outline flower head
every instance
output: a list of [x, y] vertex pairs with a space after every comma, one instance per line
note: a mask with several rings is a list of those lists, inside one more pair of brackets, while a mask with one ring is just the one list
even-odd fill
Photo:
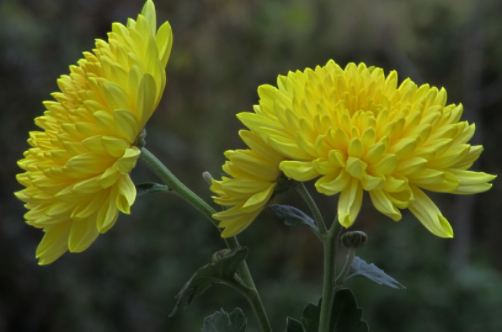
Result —
[[27, 188], [16, 193], [17, 197], [26, 203], [25, 207], [30, 210], [25, 216], [27, 224], [44, 229], [45, 235], [37, 250], [36, 256], [41, 264], [49, 264], [67, 251], [80, 252], [88, 248], [100, 233], [104, 233], [113, 226], [120, 212], [128, 214], [136, 196], [136, 190], [128, 174], [135, 166], [140, 151], [135, 145], [135, 141], [160, 101], [166, 82], [165, 70], [172, 46], [172, 34], [170, 25], [166, 21], [157, 32], [155, 8], [152, 1], [148, 0], [137, 20], [129, 19], [126, 27], [119, 23], [114, 23], [106, 41], [98, 40], [92, 53], [84, 52], [84, 59], [79, 60], [77, 66], [70, 66], [70, 75], [64, 75], [57, 81], [61, 91], [52, 94], [56, 101], [46, 101], [44, 115], [35, 119], [36, 125], [44, 130], [31, 132], [28, 142], [32, 147], [24, 153], [24, 158], [17, 163], [25, 172], [17, 175], [17, 180]]
[[258, 135], [278, 153], [288, 159], [280, 162], [280, 168], [288, 177], [298, 181], [307, 181], [318, 178], [315, 184], [319, 192], [328, 195], [340, 194], [338, 208], [339, 222], [347, 228], [353, 224], [360, 210], [364, 191], [368, 191], [375, 208], [396, 221], [401, 219], [400, 209], [408, 209], [434, 234], [441, 237], [453, 237], [453, 231], [447, 220], [423, 190], [461, 194], [479, 193], [488, 190], [495, 176], [480, 172], [467, 171], [482, 152], [482, 146], [472, 146], [467, 143], [474, 134], [475, 126], [460, 120], [463, 110], [462, 105], [446, 104], [446, 91], [425, 84], [419, 87], [408, 78], [397, 86], [397, 74], [394, 70], [386, 77], [382, 69], [350, 63], [344, 70], [330, 60], [326, 66], [293, 73], [278, 78], [278, 88], [266, 84], [259, 88], [260, 103], [255, 109], [255, 113], [241, 113], [237, 116], [252, 132]]
[[225, 152], [225, 156], [229, 159], [223, 166], [223, 170], [232, 177], [222, 177], [221, 181], [214, 180], [211, 189], [217, 196], [213, 197], [215, 202], [225, 207], [232, 206], [227, 210], [214, 214], [213, 218], [220, 220], [219, 227], [224, 229], [221, 237], [230, 237], [236, 235], [249, 226], [252, 222], [265, 207], [277, 186], [277, 181], [280, 174], [279, 164], [284, 158], [261, 140], [258, 135], [242, 129], [238, 134], [250, 148], [245, 150], [230, 150]]

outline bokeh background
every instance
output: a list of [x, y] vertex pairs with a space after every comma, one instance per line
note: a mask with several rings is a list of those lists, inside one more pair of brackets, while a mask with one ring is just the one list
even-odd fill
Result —
[[[241, 127], [234, 114], [250, 110], [257, 101], [257, 86], [264, 83], [274, 84], [277, 75], [326, 63], [331, 58], [343, 66], [352, 61], [398, 70], [401, 80], [409, 76], [416, 82], [446, 87], [450, 102], [465, 104], [464, 119], [476, 123], [477, 131], [472, 143], [485, 145], [485, 151], [474, 168], [501, 175], [502, 110], [502, 2], [498, 0], [351, 0], [246, 0], [156, 0], [159, 21], [170, 20], [176, 38], [167, 71], [168, 83], [164, 98], [147, 127], [147, 146], [181, 179], [202, 196], [209, 199], [209, 188], [200, 175], [204, 170], [220, 176], [224, 150], [243, 147], [236, 134]], [[22, 187], [15, 181], [16, 162], [27, 147], [28, 131], [36, 130], [32, 119], [43, 112], [42, 101], [50, 99], [50, 93], [57, 90], [56, 79], [81, 57], [81, 51], [93, 49], [94, 38], [105, 38], [113, 21], [125, 22], [127, 17], [136, 17], [144, 0], [0, 0], [0, 145], [0, 331], [161, 331], [192, 332], [201, 330], [203, 318], [222, 307], [229, 311], [238, 305], [247, 313], [251, 331], [258, 330], [247, 303], [225, 286], [216, 286], [172, 319], [167, 317], [175, 302], [174, 296], [191, 274], [210, 260], [212, 253], [225, 246], [211, 224], [175, 196], [157, 194], [138, 198], [130, 216], [121, 215], [117, 224], [82, 254], [66, 254], [53, 265], [38, 267], [34, 254], [43, 233], [23, 223], [24, 207], [12, 194]], [[359, 254], [369, 262], [374, 262], [409, 288], [399, 292], [360, 280], [350, 283], [372, 332], [502, 331], [502, 225], [501, 182], [496, 180], [491, 192], [467, 197], [432, 195], [455, 229], [456, 237], [449, 241], [432, 236], [408, 212], [398, 224], [378, 213], [367, 201], [355, 227], [368, 233], [371, 241]], [[299, 318], [306, 303], [319, 300], [322, 282], [322, 247], [307, 228], [287, 228], [267, 210], [239, 239], [251, 249], [248, 261], [276, 331], [284, 331], [286, 315]], [[333, 219], [337, 199], [315, 195], [326, 218]], [[153, 174], [140, 163], [131, 175], [136, 183], [155, 180]], [[279, 196], [275, 201], [306, 208], [294, 192]]]

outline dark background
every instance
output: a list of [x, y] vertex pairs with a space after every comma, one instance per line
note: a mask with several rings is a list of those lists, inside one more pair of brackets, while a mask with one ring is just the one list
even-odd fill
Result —
[[[212, 0], [156, 1], [159, 23], [169, 19], [174, 31], [173, 53], [167, 68], [168, 82], [164, 98], [148, 126], [147, 147], [198, 194], [209, 200], [209, 188], [199, 175], [206, 170], [219, 177], [224, 150], [243, 147], [236, 132], [243, 127], [234, 114], [251, 110], [258, 100], [256, 91], [259, 84], [274, 84], [278, 74], [324, 64], [331, 58], [342, 66], [352, 61], [398, 70], [401, 80], [409, 76], [416, 82], [446, 87], [450, 102], [465, 104], [464, 119], [476, 123], [477, 131], [471, 143], [485, 145], [485, 151], [473, 168], [496, 174], [501, 174], [502, 74], [502, 2], [497, 0], [330, 1], [325, 0], [251, 1]], [[66, 254], [50, 266], [38, 266], [34, 254], [43, 232], [23, 223], [24, 208], [12, 193], [22, 188], [15, 180], [17, 164], [27, 146], [28, 131], [37, 130], [32, 119], [43, 112], [42, 100], [51, 100], [50, 93], [57, 90], [56, 79], [81, 57], [81, 52], [93, 49], [94, 38], [105, 38], [114, 21], [125, 23], [127, 17], [135, 17], [143, 5], [143, 0], [0, 0], [0, 177], [0, 331], [163, 331], [192, 332], [201, 330], [203, 318], [222, 307], [229, 311], [240, 305], [250, 320], [250, 332], [258, 329], [248, 305], [239, 295], [222, 286], [216, 286], [175, 317], [168, 318], [177, 291], [195, 270], [209, 261], [212, 253], [224, 247], [214, 227], [177, 197], [160, 194], [138, 197], [130, 216], [121, 215], [116, 225], [82, 254]], [[474, 196], [431, 195], [455, 229], [455, 239], [445, 240], [433, 236], [408, 212], [399, 224], [378, 213], [366, 200], [355, 227], [368, 233], [371, 241], [359, 254], [366, 260], [373, 262], [407, 286], [407, 290], [397, 291], [359, 280], [350, 284], [364, 310], [363, 316], [373, 332], [502, 331], [502, 210], [500, 181], [495, 181], [492, 191]], [[322, 282], [322, 246], [307, 228], [287, 228], [267, 210], [238, 238], [251, 249], [248, 261], [276, 332], [284, 330], [286, 314], [298, 319], [306, 303], [319, 300]], [[337, 198], [315, 195], [326, 218], [333, 219]], [[131, 175], [136, 183], [156, 178], [140, 162]], [[275, 202], [305, 207], [294, 192], [280, 196]]]

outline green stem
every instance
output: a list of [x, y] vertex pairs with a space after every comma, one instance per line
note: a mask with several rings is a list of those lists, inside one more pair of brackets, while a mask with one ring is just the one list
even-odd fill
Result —
[[[172, 172], [168, 169], [149, 151], [144, 146], [141, 150], [140, 159], [147, 164], [152, 171], [174, 192], [194, 206], [208, 218], [215, 227], [219, 227], [217, 223], [211, 216], [215, 213], [214, 209], [177, 179]], [[235, 249], [239, 246], [234, 243], [228, 246], [231, 249]]]
[[335, 283], [335, 287], [343, 284], [349, 272], [356, 253], [356, 249], [354, 248], [349, 248], [348, 250], [347, 259], [345, 264], [342, 270], [337, 278], [336, 277]]
[[[177, 193], [182, 198], [187, 201], [200, 211], [219, 230], [217, 222], [211, 216], [217, 212], [197, 195], [188, 188], [171, 173], [150, 151], [143, 147], [141, 150], [140, 159], [147, 164], [150, 169], [173, 191]], [[248, 267], [246, 262], [244, 260], [238, 270], [239, 275], [246, 285], [248, 287], [252, 289], [256, 295], [251, 304], [256, 315], [255, 306], [259, 308], [258, 312], [262, 314], [256, 316], [262, 329], [262, 332], [271, 332], [272, 330], [270, 324], [266, 315], [259, 295]], [[240, 247], [240, 245], [236, 237], [223, 238], [229, 249], [234, 250]]]
[[264, 323], [268, 321], [267, 315], [261, 302], [261, 300], [257, 291], [253, 289], [249, 288], [238, 282], [229, 282], [227, 281], [224, 283], [233, 288], [242, 294], [248, 301], [252, 309], [254, 314], [258, 319], [259, 326], [261, 331], [272, 331], [269, 325], [264, 325]]
[[324, 243], [324, 270], [323, 293], [321, 305], [319, 328], [319, 332], [329, 332], [331, 311], [333, 298], [334, 282], [334, 278], [336, 266], [336, 250], [340, 233], [341, 233], [341, 226], [337, 220], [335, 220]]
[[260, 297], [257, 291], [255, 289], [247, 298], [247, 299], [251, 306], [255, 316], [257, 319], [261, 331], [272, 332], [272, 329], [268, 320], [267, 313], [266, 313], [264, 308]]
[[310, 209], [319, 228], [320, 232], [322, 235], [326, 235], [327, 231], [327, 229], [323, 218], [317, 206], [311, 196], [302, 182], [300, 182], [296, 187], [297, 190]]

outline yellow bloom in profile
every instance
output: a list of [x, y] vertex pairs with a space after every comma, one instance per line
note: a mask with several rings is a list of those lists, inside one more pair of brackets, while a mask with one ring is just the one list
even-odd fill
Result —
[[164, 23], [157, 32], [155, 7], [152, 1], [147, 1], [136, 21], [130, 18], [126, 26], [114, 22], [107, 41], [97, 40], [93, 53], [84, 52], [84, 59], [79, 60], [77, 66], [70, 66], [70, 75], [61, 76], [57, 83], [62, 91], [51, 94], [57, 100], [44, 102], [46, 109], [44, 115], [35, 119], [36, 125], [44, 130], [31, 132], [28, 142], [31, 146], [18, 163], [25, 172], [17, 176], [18, 181], [27, 188], [16, 193], [17, 197], [24, 202], [29, 212], [25, 214], [26, 223], [35, 227], [44, 229], [45, 235], [37, 250], [36, 256], [41, 264], [49, 264], [67, 251], [80, 252], [88, 248], [100, 233], [104, 233], [114, 225], [120, 212], [128, 214], [136, 196], [136, 189], [128, 174], [135, 167], [140, 151], [135, 145], [138, 136], [160, 101], [166, 82], [165, 70], [172, 46], [172, 32], [168, 22]]
[[226, 207], [231, 205], [231, 208], [212, 215], [215, 219], [220, 221], [219, 227], [224, 229], [221, 237], [232, 237], [247, 228], [250, 224], [266, 206], [277, 186], [277, 180], [280, 175], [279, 164], [284, 158], [266, 144], [255, 134], [249, 131], [243, 130], [238, 133], [250, 149], [242, 150], [231, 150], [224, 152], [228, 160], [223, 166], [223, 171], [232, 177], [222, 177], [221, 181], [212, 180], [211, 190], [219, 196], [212, 197], [216, 203]]
[[278, 78], [278, 88], [266, 84], [259, 89], [260, 102], [254, 113], [241, 113], [237, 116], [253, 132], [257, 134], [275, 150], [288, 159], [280, 163], [280, 168], [286, 176], [298, 181], [307, 181], [318, 178], [315, 184], [318, 191], [327, 195], [340, 194], [338, 208], [339, 222], [347, 228], [353, 224], [361, 208], [363, 191], [367, 191], [376, 209], [396, 221], [401, 219], [400, 209], [409, 209], [430, 232], [441, 237], [453, 237], [453, 231], [447, 220], [423, 190], [459, 194], [473, 194], [488, 190], [495, 176], [480, 172], [467, 171], [482, 152], [482, 146], [472, 146], [467, 143], [474, 134], [475, 126], [460, 120], [463, 110], [462, 105], [446, 104], [446, 91], [425, 84], [419, 87], [408, 78], [399, 85], [395, 70], [385, 77], [382, 69], [350, 63], [344, 70], [330, 60], [326, 66], [293, 73]]

